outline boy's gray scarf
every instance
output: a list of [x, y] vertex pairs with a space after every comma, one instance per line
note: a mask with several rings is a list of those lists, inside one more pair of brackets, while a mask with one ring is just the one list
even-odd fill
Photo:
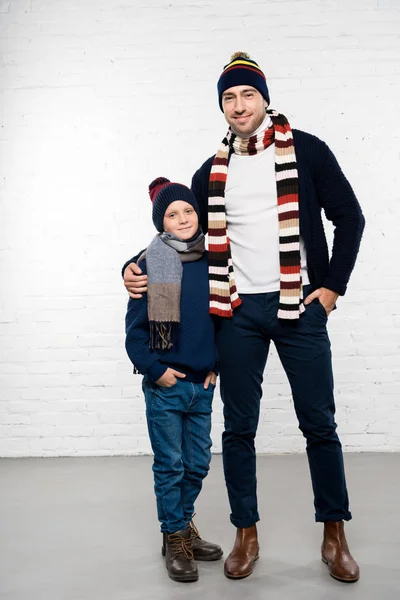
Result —
[[148, 302], [148, 317], [150, 328], [150, 347], [154, 349], [169, 350], [176, 344], [178, 337], [178, 330], [180, 319], [180, 304], [182, 273], [183, 271], [182, 262], [192, 262], [200, 259], [205, 251], [205, 242], [204, 235], [200, 228], [195, 237], [188, 241], [184, 241], [169, 233], [164, 232], [156, 236], [138, 260], [146, 259], [148, 280], [147, 286]]

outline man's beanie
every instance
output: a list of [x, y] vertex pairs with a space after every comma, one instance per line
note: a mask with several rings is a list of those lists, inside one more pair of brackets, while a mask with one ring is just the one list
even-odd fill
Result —
[[149, 186], [149, 193], [153, 206], [152, 217], [154, 225], [159, 232], [163, 232], [163, 221], [166, 210], [171, 203], [178, 200], [184, 201], [190, 204], [199, 216], [199, 210], [198, 203], [194, 195], [189, 188], [182, 184], [172, 182], [168, 179], [164, 177], [158, 177], [151, 182]]
[[224, 68], [217, 85], [219, 100], [219, 106], [223, 112], [222, 101], [222, 96], [223, 92], [232, 87], [242, 85], [250, 85], [259, 91], [269, 105], [270, 103], [269, 93], [266, 82], [266, 77], [256, 62], [250, 58], [248, 54], [244, 52], [237, 52], [232, 55], [231, 60]]

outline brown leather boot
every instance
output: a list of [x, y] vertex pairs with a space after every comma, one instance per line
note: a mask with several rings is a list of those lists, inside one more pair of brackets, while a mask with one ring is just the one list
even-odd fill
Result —
[[162, 553], [166, 559], [166, 566], [168, 571], [169, 577], [175, 581], [186, 582], [198, 581], [198, 572], [197, 565], [194, 559], [192, 547], [191, 533], [189, 529], [183, 529], [170, 534], [164, 532], [163, 539]]
[[188, 528], [190, 529], [191, 533], [192, 546], [193, 550], [194, 558], [197, 561], [213, 561], [218, 560], [222, 557], [223, 553], [221, 547], [216, 544], [203, 540], [200, 536], [199, 532], [192, 519], [188, 524]]
[[238, 579], [244, 578], [252, 574], [254, 563], [259, 558], [259, 549], [256, 525], [246, 528], [238, 528], [237, 531], [235, 543], [232, 551], [227, 558], [225, 562], [224, 571], [225, 575], [229, 578]]
[[356, 562], [353, 558], [348, 547], [344, 531], [344, 524], [342, 520], [338, 522], [328, 522], [324, 523], [324, 536], [321, 548], [322, 561], [328, 565], [329, 573], [335, 579], [342, 582], [352, 583], [358, 581], [360, 575], [359, 568]]

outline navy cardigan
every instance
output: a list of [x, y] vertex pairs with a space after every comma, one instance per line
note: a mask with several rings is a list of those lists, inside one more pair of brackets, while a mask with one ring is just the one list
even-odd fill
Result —
[[[365, 222], [360, 206], [350, 185], [343, 173], [334, 155], [325, 143], [313, 135], [294, 129], [293, 134], [299, 177], [299, 196], [300, 232], [305, 244], [307, 255], [307, 263], [309, 278], [313, 288], [325, 287], [341, 295], [345, 294], [348, 281], [355, 263]], [[207, 207], [208, 201], [208, 186], [210, 171], [214, 156], [211, 156], [194, 175], [191, 187], [200, 205], [200, 220], [203, 231], [207, 233], [208, 223]], [[334, 226], [334, 238], [332, 252], [330, 260], [321, 214], [321, 209]]]

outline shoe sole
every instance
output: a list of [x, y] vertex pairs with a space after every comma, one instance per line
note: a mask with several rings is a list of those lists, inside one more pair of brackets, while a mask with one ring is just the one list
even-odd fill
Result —
[[[253, 573], [253, 568], [252, 570], [245, 574], [238, 575], [234, 575], [228, 574], [224, 569], [224, 574], [227, 578], [236, 580], [237, 579], [243, 579], [249, 576]], [[253, 565], [258, 560], [259, 556], [257, 555], [253, 560]]]
[[185, 583], [198, 581], [198, 574], [196, 577], [192, 576], [183, 577], [175, 577], [168, 573], [171, 580], [178, 582], [182, 582]]
[[[357, 578], [349, 579], [341, 578], [336, 576], [329, 571], [329, 575], [336, 580], [340, 582], [347, 583], [354, 583], [358, 581], [360, 577], [359, 575]], [[322, 562], [328, 566], [328, 560], [323, 557], [321, 557]]]
[[[223, 555], [223, 551], [221, 549], [221, 551], [213, 555], [211, 555], [207, 557], [197, 557], [194, 553], [194, 558], [196, 561], [203, 562], [214, 561], [219, 560], [221, 559]], [[162, 546], [161, 551], [162, 556], [165, 556], [166, 552], [165, 548], [163, 547]]]

